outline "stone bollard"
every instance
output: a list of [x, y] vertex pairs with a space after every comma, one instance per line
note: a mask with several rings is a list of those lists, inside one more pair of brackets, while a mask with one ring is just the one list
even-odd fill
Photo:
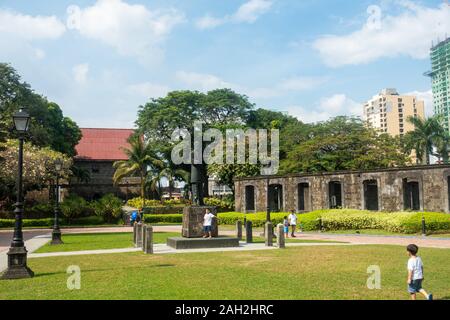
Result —
[[238, 239], [241, 240], [242, 240], [242, 223], [240, 220], [236, 222], [236, 234]]
[[142, 245], [141, 247], [143, 251], [144, 249], [144, 248], [146, 240], [146, 230], [147, 226], [146, 224], [142, 224]]
[[151, 226], [145, 226], [144, 229], [144, 234], [145, 234], [144, 238], [145, 240], [143, 245], [143, 249], [144, 253], [149, 254], [153, 254], [153, 227]]
[[285, 248], [285, 242], [284, 225], [282, 224], [278, 224], [277, 227], [277, 245], [279, 249]]
[[142, 223], [138, 223], [136, 226], [136, 242], [135, 247], [138, 248], [142, 247], [143, 241], [143, 227]]
[[273, 224], [270, 222], [266, 222], [265, 227], [265, 245], [268, 247], [272, 247], [273, 245]]
[[135, 222], [133, 225], [133, 242], [136, 247], [137, 233], [137, 225]]
[[253, 243], [253, 234], [252, 225], [252, 221], [247, 221], [246, 226], [246, 243]]

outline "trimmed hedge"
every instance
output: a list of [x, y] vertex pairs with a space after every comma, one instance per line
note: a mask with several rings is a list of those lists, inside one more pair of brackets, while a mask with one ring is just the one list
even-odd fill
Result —
[[177, 214], [182, 214], [184, 209], [184, 206], [169, 206], [165, 207], [147, 207], [143, 209], [143, 213], [146, 215], [158, 215]]
[[[376, 229], [399, 233], [411, 234], [420, 233], [422, 226], [422, 214], [425, 217], [427, 232], [450, 231], [450, 215], [442, 213], [399, 212], [393, 213], [374, 212], [344, 209], [345, 210], [320, 210], [305, 214], [299, 214], [298, 219], [304, 231], [315, 231], [319, 230], [319, 217], [322, 221], [322, 226], [324, 231], [341, 230], [353, 230]], [[253, 222], [253, 227], [263, 227], [266, 220], [266, 213], [246, 214], [235, 212], [219, 213], [219, 224], [224, 225], [233, 225], [239, 220], [243, 221], [245, 218]], [[182, 214], [165, 214], [153, 215], [144, 215], [145, 222], [150, 223], [182, 223]], [[53, 224], [53, 218], [45, 219], [27, 219], [23, 220], [23, 227], [51, 227]], [[72, 221], [70, 226], [84, 225], [104, 225], [103, 218], [94, 216], [92, 217], [80, 218]], [[283, 219], [289, 213], [271, 213], [271, 219], [274, 224], [282, 223]], [[0, 219], [0, 228], [10, 228], [14, 227], [14, 219]], [[61, 225], [65, 226], [69, 226], [62, 218]]]
[[[345, 209], [341, 210], [320, 210], [305, 214], [298, 214], [298, 219], [304, 231], [314, 231], [319, 230], [319, 217], [322, 221], [322, 226], [324, 231], [343, 230], [353, 230], [378, 229], [393, 232], [409, 234], [420, 233], [422, 229], [422, 215], [424, 215], [428, 232], [443, 231], [450, 231], [450, 215], [442, 213], [400, 212], [391, 213], [375, 212], [356, 210]], [[247, 214], [233, 212], [227, 213], [219, 214], [219, 223], [233, 225], [238, 220], [246, 219], [252, 221], [254, 227], [263, 227], [267, 216], [265, 213]], [[284, 216], [288, 216], [288, 213], [272, 213], [271, 217], [274, 224], [282, 223]]]
[[[70, 224], [63, 218], [59, 221], [61, 226], [96, 226], [104, 224], [103, 218], [96, 216], [89, 217], [85, 217], [76, 219], [71, 221]], [[54, 220], [53, 218], [47, 218], [43, 219], [23, 219], [23, 227], [47, 227], [49, 228], [53, 226]], [[0, 228], [13, 228], [15, 223], [15, 219], [0, 219]]]
[[181, 224], [182, 222], [183, 215], [181, 214], [163, 214], [161, 215], [144, 215], [144, 221], [147, 223], [176, 223]]

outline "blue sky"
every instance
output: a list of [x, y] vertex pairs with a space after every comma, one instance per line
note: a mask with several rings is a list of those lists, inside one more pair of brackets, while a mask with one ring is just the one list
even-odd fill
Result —
[[35, 0], [0, 0], [0, 62], [10, 62], [34, 89], [56, 102], [82, 127], [132, 127], [139, 106], [153, 97], [164, 95], [171, 90], [187, 89], [205, 91], [220, 87], [229, 87], [248, 96], [257, 106], [287, 112], [306, 122], [321, 121], [340, 114], [359, 115], [362, 111], [361, 104], [386, 87], [395, 87], [402, 93], [413, 93], [426, 100], [429, 114], [432, 109], [430, 80], [422, 75], [430, 68], [428, 53], [432, 42], [450, 32], [450, 6], [441, 0], [418, 1], [400, 0], [362, 1], [334, 0], [125, 0]]

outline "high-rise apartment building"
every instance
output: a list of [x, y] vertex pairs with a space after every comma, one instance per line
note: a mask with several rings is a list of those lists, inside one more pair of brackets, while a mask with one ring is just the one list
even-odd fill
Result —
[[418, 100], [416, 96], [410, 95], [399, 95], [396, 89], [384, 89], [381, 93], [373, 97], [371, 100], [364, 104], [364, 117], [368, 124], [382, 133], [387, 133], [393, 136], [402, 136], [408, 132], [414, 130], [414, 126], [406, 120], [411, 116], [416, 117], [425, 118], [424, 101]]
[[426, 73], [426, 75], [430, 76], [432, 80], [433, 102], [435, 115], [441, 115], [444, 120], [443, 126], [450, 131], [449, 117], [450, 107], [450, 38], [449, 38], [441, 42], [431, 48], [431, 62], [432, 68], [431, 72]]

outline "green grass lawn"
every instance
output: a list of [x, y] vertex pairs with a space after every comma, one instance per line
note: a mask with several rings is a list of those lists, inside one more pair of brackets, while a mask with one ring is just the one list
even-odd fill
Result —
[[[89, 250], [112, 249], [117, 249], [133, 247], [133, 233], [99, 233], [97, 234], [71, 234], [63, 235], [62, 239], [64, 243], [63, 245], [53, 245], [47, 244], [36, 251], [36, 253], [61, 252], [74, 251]], [[167, 238], [170, 237], [179, 236], [179, 233], [170, 233], [154, 232], [154, 243], [166, 243]]]
[[[406, 289], [406, 263], [407, 257], [403, 246], [364, 246], [326, 247], [301, 247], [267, 251], [206, 253], [163, 255], [147, 255], [140, 253], [60, 257], [29, 259], [29, 265], [36, 274], [35, 278], [10, 281], [0, 281], [0, 299], [189, 299], [196, 300], [215, 299], [219, 300], [236, 299], [288, 299], [409, 299]], [[450, 299], [450, 263], [450, 250], [423, 248], [420, 253], [425, 265], [425, 278], [424, 287], [433, 292], [437, 299]], [[382, 290], [369, 290], [366, 285], [368, 277], [367, 268], [372, 265], [380, 265]], [[67, 268], [75, 264], [81, 268], [81, 290], [68, 290], [66, 284], [69, 276], [66, 272]]]

